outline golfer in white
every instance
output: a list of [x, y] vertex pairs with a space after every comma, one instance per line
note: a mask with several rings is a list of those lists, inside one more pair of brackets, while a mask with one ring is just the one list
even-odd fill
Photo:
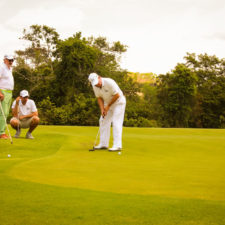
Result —
[[101, 116], [99, 121], [100, 123], [100, 145], [93, 147], [96, 149], [103, 149], [108, 148], [109, 144], [111, 122], [113, 125], [113, 146], [108, 151], [120, 151], [122, 148], [122, 130], [125, 110], [126, 100], [122, 92], [117, 84], [113, 79], [109, 78], [104, 78], [100, 76], [95, 73], [91, 73], [88, 78], [91, 83], [101, 111]]
[[12, 105], [12, 109], [13, 117], [10, 121], [11, 127], [17, 131], [14, 137], [19, 139], [21, 131], [21, 128], [29, 128], [29, 129], [26, 135], [26, 138], [30, 139], [34, 138], [31, 133], [38, 126], [39, 122], [38, 112], [34, 101], [30, 99], [29, 98], [29, 94], [27, 90], [23, 90], [20, 92], [20, 96], [17, 97], [14, 101]]

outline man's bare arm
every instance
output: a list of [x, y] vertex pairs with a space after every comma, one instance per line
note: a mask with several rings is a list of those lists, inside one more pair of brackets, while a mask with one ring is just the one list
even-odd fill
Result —
[[117, 102], [116, 101], [120, 96], [118, 92], [117, 94], [113, 95], [112, 99], [111, 100], [108, 105], [104, 108], [104, 114], [107, 115], [107, 113], [111, 105], [115, 103], [113, 102]]

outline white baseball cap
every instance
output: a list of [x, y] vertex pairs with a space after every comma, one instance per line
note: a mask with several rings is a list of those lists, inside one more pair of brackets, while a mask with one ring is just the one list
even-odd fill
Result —
[[94, 85], [98, 84], [98, 78], [99, 76], [95, 73], [91, 73], [88, 78], [89, 82], [91, 82], [92, 86], [96, 86]]
[[10, 54], [6, 54], [5, 56], [4, 54], [4, 58], [10, 60], [14, 60], [14, 56]]
[[27, 90], [23, 90], [20, 92], [20, 96], [23, 97], [29, 97], [29, 94]]

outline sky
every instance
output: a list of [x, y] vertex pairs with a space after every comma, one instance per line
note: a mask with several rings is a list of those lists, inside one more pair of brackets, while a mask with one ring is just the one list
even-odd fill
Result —
[[26, 45], [20, 38], [24, 29], [34, 24], [45, 25], [55, 28], [59, 34], [61, 39], [67, 38], [80, 31], [84, 37], [106, 37], [109, 42], [119, 41], [123, 44], [128, 46], [127, 52], [123, 54], [120, 63], [122, 68], [132, 72], [164, 74], [173, 70], [177, 63], [182, 63], [187, 52], [199, 54], [204, 54], [215, 55], [220, 58], [225, 58], [225, 0], [114, 0], [26, 0], [0, 0], [0, 57], [3, 58], [4, 54], [13, 54], [14, 51], [24, 49]]

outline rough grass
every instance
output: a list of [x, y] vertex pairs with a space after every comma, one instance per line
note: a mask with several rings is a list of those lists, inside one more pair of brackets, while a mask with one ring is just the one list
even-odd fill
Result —
[[[15, 139], [12, 146], [8, 140], [0, 140], [0, 224], [5, 225], [46, 225], [88, 224], [92, 225], [107, 224], [127, 224], [172, 225], [177, 224], [186, 225], [193, 224], [216, 225], [225, 224], [224, 214], [225, 210], [225, 130], [201, 129], [159, 129], [137, 128], [124, 128], [124, 149], [121, 155], [105, 151], [88, 152], [88, 149], [92, 147], [97, 131], [97, 127], [75, 127], [41, 126], [34, 132], [35, 140], [28, 140], [23, 138]], [[11, 153], [10, 159], [6, 156]]]

